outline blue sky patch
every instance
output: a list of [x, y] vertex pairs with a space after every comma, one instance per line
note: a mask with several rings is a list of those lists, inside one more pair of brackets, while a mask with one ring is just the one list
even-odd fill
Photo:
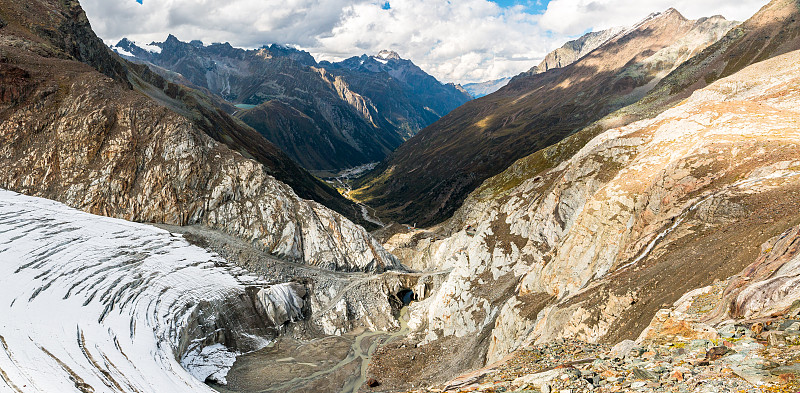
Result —
[[142, 4], [143, 4], [143, 0], [135, 0], [137, 3]]
[[517, 5], [521, 5], [524, 6], [527, 12], [536, 14], [541, 13], [545, 11], [550, 0], [489, 0], [495, 3], [502, 7], [509, 7]]
[[385, 1], [381, 7], [382, 9], [387, 10], [391, 9], [390, 3], [391, 2], [387, 1], [386, 2]]

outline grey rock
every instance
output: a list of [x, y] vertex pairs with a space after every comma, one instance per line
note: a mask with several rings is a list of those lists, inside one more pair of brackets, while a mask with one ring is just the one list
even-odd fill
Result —
[[800, 375], [800, 363], [796, 363], [794, 364], [781, 366], [771, 369], [770, 372], [773, 375], [791, 374]]
[[625, 340], [618, 343], [613, 347], [609, 353], [610, 358], [617, 358], [622, 359], [626, 357], [636, 346], [635, 341], [631, 340]]
[[659, 379], [658, 375], [655, 374], [649, 371], [639, 368], [633, 368], [633, 370], [632, 370], [634, 378], [643, 380], [658, 381]]

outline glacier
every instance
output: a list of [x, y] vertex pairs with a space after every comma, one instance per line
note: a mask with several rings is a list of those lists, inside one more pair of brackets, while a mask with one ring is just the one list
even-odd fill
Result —
[[[52, 201], [0, 190], [0, 392], [214, 392], [202, 382], [207, 378], [222, 382], [238, 351], [255, 350], [266, 345], [274, 332], [248, 287], [259, 284], [256, 278], [228, 264], [220, 256], [189, 243], [181, 236], [153, 226], [89, 214]], [[282, 288], [274, 291], [295, 302], [294, 297]]]

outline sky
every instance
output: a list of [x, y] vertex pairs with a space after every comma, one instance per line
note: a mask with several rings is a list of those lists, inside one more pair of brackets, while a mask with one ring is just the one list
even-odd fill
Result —
[[184, 41], [199, 39], [206, 43], [229, 42], [236, 47], [255, 48], [274, 43], [292, 46], [309, 51], [318, 60], [338, 60], [363, 54], [376, 54], [383, 49], [389, 49], [412, 61], [441, 81], [463, 83], [485, 81], [515, 75], [536, 65], [548, 52], [589, 31], [633, 24], [652, 13], [673, 7], [692, 20], [704, 16], [722, 15], [729, 19], [743, 21], [769, 1], [763, 0], [401, 0], [81, 0], [82, 4], [96, 33], [110, 45], [125, 37], [141, 44], [164, 41], [169, 33]]

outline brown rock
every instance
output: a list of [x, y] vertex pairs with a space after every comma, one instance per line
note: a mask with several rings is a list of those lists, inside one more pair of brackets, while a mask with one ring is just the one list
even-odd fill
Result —
[[754, 335], [757, 336], [758, 336], [763, 332], [764, 328], [764, 324], [760, 322], [759, 322], [752, 324], [750, 328]]
[[616, 377], [619, 373], [616, 372], [612, 370], [607, 370], [603, 371], [599, 374], [605, 379], [607, 379], [612, 377]]
[[717, 331], [710, 326], [697, 320], [696, 318], [684, 313], [666, 309], [662, 309], [657, 312], [650, 324], [640, 335], [637, 342], [653, 342], [662, 341], [679, 337], [685, 340], [700, 339], [715, 340], [719, 338]]
[[369, 378], [366, 382], [366, 385], [370, 387], [376, 387], [380, 385], [380, 382], [373, 378]]
[[705, 359], [710, 361], [714, 361], [726, 355], [730, 350], [730, 349], [724, 346], [717, 346], [711, 348], [706, 352]]

